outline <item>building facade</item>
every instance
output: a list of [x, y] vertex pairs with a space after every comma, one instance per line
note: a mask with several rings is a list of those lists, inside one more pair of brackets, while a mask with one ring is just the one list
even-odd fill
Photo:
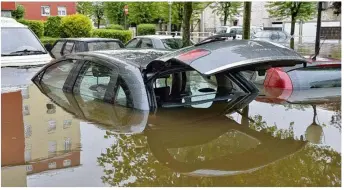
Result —
[[2, 7], [1, 9], [2, 13], [2, 16], [5, 16], [10, 17], [11, 13], [11, 11], [16, 9], [16, 6], [21, 5], [25, 8], [25, 13], [24, 18], [30, 20], [45, 20], [50, 16], [64, 16], [74, 14], [76, 14], [76, 2], [54, 2], [50, 1], [44, 2], [29, 2], [22, 1], [18, 2], [3, 2], [1, 3]]

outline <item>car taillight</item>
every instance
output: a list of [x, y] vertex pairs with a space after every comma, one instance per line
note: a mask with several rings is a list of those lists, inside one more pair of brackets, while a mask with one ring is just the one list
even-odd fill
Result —
[[207, 55], [210, 54], [210, 51], [203, 49], [194, 49], [194, 50], [184, 53], [178, 56], [177, 59], [181, 61], [186, 63], [190, 63], [195, 60], [199, 58]]

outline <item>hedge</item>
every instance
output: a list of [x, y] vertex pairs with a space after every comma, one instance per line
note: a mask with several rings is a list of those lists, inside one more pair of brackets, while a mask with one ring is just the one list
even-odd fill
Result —
[[132, 32], [128, 30], [121, 30], [103, 29], [94, 29], [93, 32], [92, 36], [94, 37], [109, 38], [118, 39], [122, 41], [124, 43], [128, 42], [132, 37]]
[[105, 28], [107, 29], [120, 30], [124, 30], [124, 27], [120, 25], [116, 24], [111, 24]]
[[44, 45], [48, 43], [52, 45], [56, 42], [54, 41], [56, 41], [60, 38], [55, 38], [44, 36], [41, 38], [40, 39], [41, 43]]
[[39, 38], [43, 36], [44, 34], [44, 22], [42, 21], [30, 20], [20, 19], [17, 21], [23, 24], [28, 26]]
[[154, 24], [141, 24], [137, 26], [137, 29], [138, 35], [149, 35], [153, 34], [154, 35], [156, 31], [156, 28]]
[[75, 37], [91, 37], [92, 27], [93, 29], [92, 24], [90, 20], [87, 16], [80, 14], [72, 14], [74, 15], [69, 15], [62, 18], [60, 28], [61, 26], [61, 36], [62, 38]]
[[59, 16], [49, 16], [45, 24], [44, 32], [44, 36], [55, 37], [60, 37], [61, 33], [61, 19], [63, 19]]

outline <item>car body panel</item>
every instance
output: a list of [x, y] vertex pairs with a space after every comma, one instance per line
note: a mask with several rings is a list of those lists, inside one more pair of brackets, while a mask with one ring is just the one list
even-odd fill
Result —
[[306, 62], [304, 58], [294, 51], [286, 47], [268, 42], [249, 40], [236, 40], [232, 41], [219, 41], [203, 44], [195, 47], [195, 46], [188, 47], [163, 56], [157, 60], [165, 62], [172, 59], [178, 59], [178, 56], [196, 49], [202, 49], [210, 52], [210, 54], [186, 63], [202, 74], [208, 75], [231, 69], [240, 68], [238, 67], [254, 68], [264, 64], [274, 67], [283, 65], [288, 66], [293, 66], [297, 64], [302, 64]]
[[48, 63], [52, 60], [51, 56], [48, 54], [40, 54], [38, 55], [17, 56], [11, 56], [1, 57], [1, 67], [12, 67], [31, 66], [39, 66], [44, 65]]

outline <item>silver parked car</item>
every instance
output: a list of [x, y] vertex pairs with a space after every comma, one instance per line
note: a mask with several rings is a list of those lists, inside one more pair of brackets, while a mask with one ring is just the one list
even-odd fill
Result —
[[289, 34], [283, 31], [267, 30], [262, 30], [264, 31], [260, 31], [253, 35], [253, 39], [257, 40], [261, 40], [274, 42], [279, 43], [287, 43], [291, 37]]

